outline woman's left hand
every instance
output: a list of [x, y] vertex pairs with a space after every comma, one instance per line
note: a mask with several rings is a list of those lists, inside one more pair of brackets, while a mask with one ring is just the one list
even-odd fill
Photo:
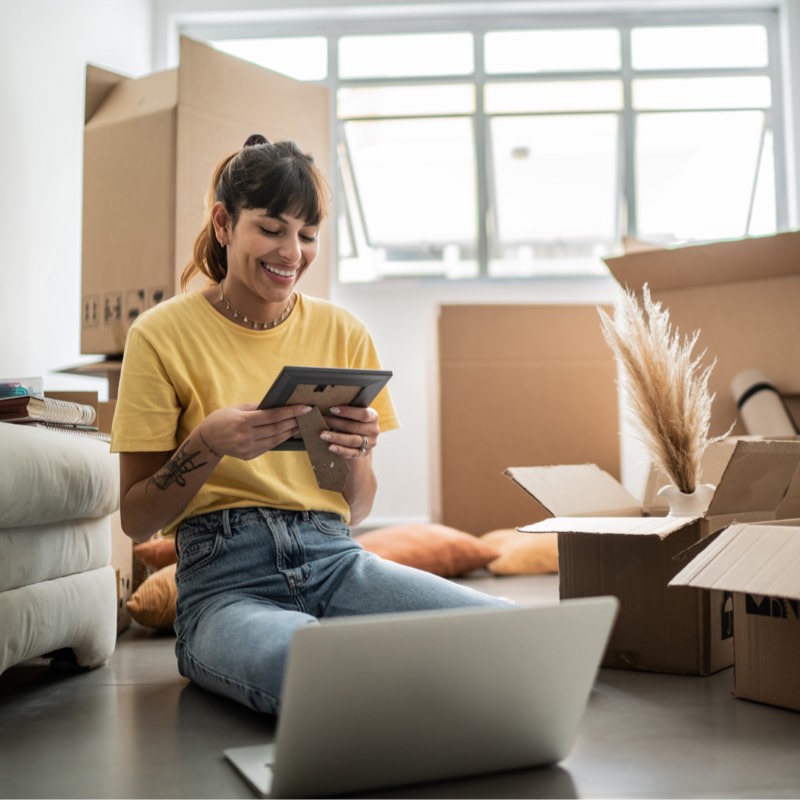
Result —
[[325, 420], [330, 430], [322, 432], [321, 438], [330, 444], [330, 450], [348, 459], [354, 459], [366, 457], [375, 447], [380, 433], [378, 415], [375, 409], [341, 405], [330, 409], [329, 414], [325, 416]]

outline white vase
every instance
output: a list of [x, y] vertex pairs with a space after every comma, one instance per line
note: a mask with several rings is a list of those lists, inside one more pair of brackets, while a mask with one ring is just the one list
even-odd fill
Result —
[[675, 517], [691, 516], [692, 517], [704, 515], [709, 506], [716, 487], [711, 484], [698, 484], [693, 493], [684, 493], [674, 485], [670, 484], [662, 487], [657, 494], [666, 497], [669, 505], [669, 512], [668, 516]]

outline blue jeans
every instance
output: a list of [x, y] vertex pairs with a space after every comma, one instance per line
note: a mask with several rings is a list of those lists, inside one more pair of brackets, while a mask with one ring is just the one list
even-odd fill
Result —
[[377, 613], [485, 606], [510, 605], [506, 602], [425, 572], [393, 563], [368, 552], [350, 536], [350, 529], [336, 514], [317, 512], [295, 512], [259, 507], [218, 511], [186, 519], [178, 530], [176, 653], [181, 674], [208, 690], [233, 699], [261, 712], [277, 713], [289, 646], [294, 632], [302, 626], [318, 624], [318, 618]]

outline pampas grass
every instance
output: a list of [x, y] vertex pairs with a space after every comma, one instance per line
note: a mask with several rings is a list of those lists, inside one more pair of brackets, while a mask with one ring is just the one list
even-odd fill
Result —
[[641, 437], [656, 463], [682, 492], [693, 493], [700, 478], [701, 458], [711, 440], [708, 436], [713, 398], [708, 389], [709, 378], [716, 362], [705, 368], [701, 364], [705, 351], [693, 358], [692, 353], [699, 335], [699, 330], [682, 341], [677, 329], [673, 330], [667, 310], [651, 299], [649, 288], [646, 284], [643, 288], [643, 309], [639, 305], [633, 292], [626, 291], [613, 320], [602, 309], [598, 309], [604, 336], [613, 351], [625, 377], [631, 410], [637, 421]]

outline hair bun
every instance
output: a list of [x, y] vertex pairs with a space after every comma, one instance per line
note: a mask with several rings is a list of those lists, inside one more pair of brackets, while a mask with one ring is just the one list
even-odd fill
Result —
[[243, 147], [253, 146], [258, 145], [269, 144], [267, 138], [260, 134], [251, 134], [244, 143]]

